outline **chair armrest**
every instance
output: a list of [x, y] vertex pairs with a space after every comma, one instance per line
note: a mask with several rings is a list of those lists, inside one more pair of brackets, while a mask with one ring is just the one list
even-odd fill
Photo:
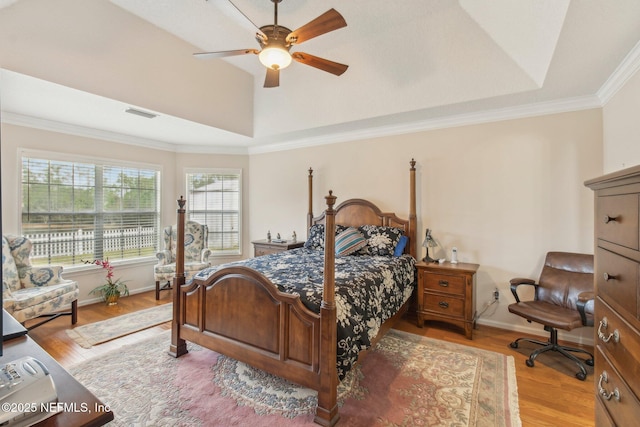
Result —
[[155, 254], [159, 261], [157, 265], [164, 265], [169, 264], [173, 262], [173, 257], [170, 251], [168, 250], [164, 250]]
[[528, 285], [533, 286], [537, 288], [538, 284], [534, 280], [526, 278], [515, 278], [510, 280], [510, 289], [517, 303], [521, 302], [517, 293], [517, 287], [521, 285]]
[[586, 311], [586, 307], [588, 303], [594, 300], [595, 293], [592, 290], [587, 292], [583, 292], [579, 294], [577, 299], [576, 304], [577, 309], [580, 314], [582, 323], [585, 326], [593, 326], [594, 321], [592, 316], [592, 318], [587, 320]]
[[47, 286], [64, 282], [62, 276], [63, 266], [27, 266], [18, 269], [19, 277], [23, 288], [40, 287]]

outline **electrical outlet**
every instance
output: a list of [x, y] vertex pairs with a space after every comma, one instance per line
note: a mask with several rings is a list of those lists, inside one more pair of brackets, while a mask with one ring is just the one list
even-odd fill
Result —
[[496, 288], [494, 291], [493, 295], [494, 299], [494, 301], [499, 301], [499, 290]]

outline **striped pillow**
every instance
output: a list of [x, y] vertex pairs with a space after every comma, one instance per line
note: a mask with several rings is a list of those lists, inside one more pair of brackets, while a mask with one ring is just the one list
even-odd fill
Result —
[[367, 241], [360, 232], [354, 228], [350, 227], [340, 233], [336, 237], [335, 246], [336, 256], [345, 256], [357, 251], [367, 245]]

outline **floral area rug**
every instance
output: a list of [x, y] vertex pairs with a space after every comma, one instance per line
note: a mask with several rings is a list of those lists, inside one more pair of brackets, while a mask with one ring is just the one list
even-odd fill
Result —
[[102, 321], [80, 326], [66, 330], [67, 334], [83, 348], [89, 348], [95, 345], [163, 323], [170, 321], [172, 318], [172, 304], [169, 303], [115, 317]]
[[[177, 359], [167, 355], [170, 340], [168, 331], [147, 340], [89, 360], [71, 368], [70, 372], [114, 411], [115, 419], [110, 426], [312, 426], [317, 397], [314, 391], [304, 388], [193, 344], [188, 344], [189, 353]], [[391, 330], [347, 377], [339, 387], [340, 426], [520, 426], [515, 370], [513, 357]]]

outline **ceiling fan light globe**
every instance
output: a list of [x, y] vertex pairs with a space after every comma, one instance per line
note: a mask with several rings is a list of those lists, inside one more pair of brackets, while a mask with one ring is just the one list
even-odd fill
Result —
[[266, 47], [260, 52], [259, 57], [260, 62], [266, 67], [276, 70], [283, 69], [290, 65], [292, 60], [290, 53], [286, 50], [279, 47]]

